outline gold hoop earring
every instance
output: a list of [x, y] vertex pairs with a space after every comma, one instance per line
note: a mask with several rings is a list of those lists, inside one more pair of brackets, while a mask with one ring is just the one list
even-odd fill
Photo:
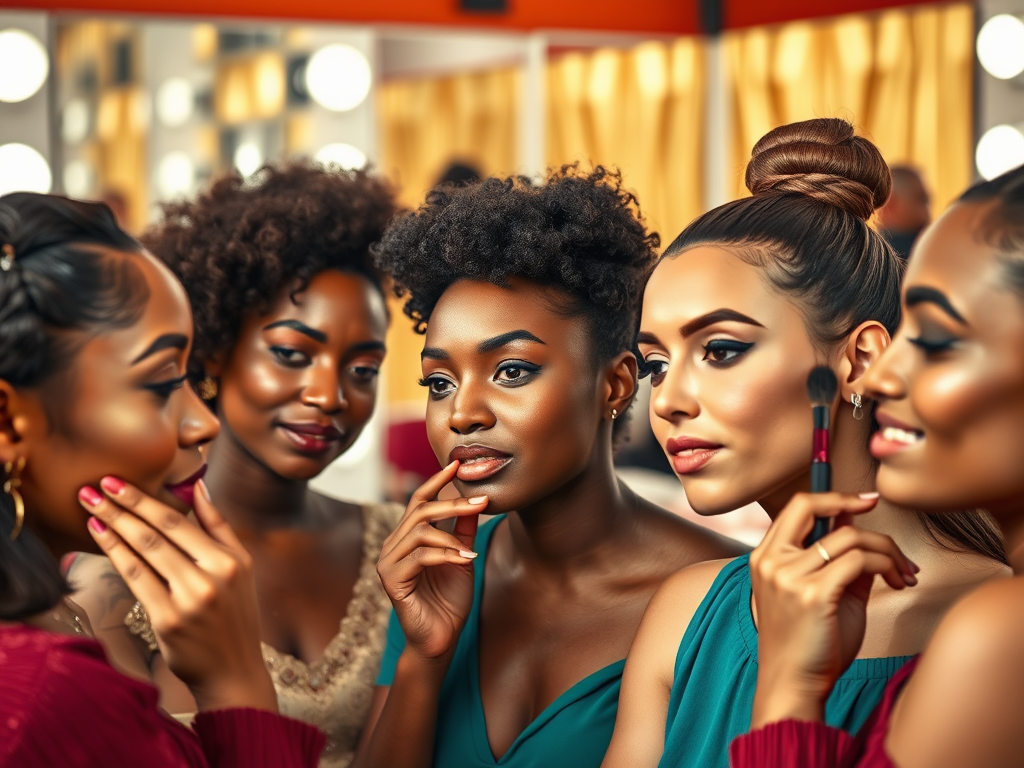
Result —
[[218, 386], [216, 380], [207, 375], [197, 384], [197, 393], [201, 399], [208, 401], [213, 400], [218, 395]]
[[853, 418], [856, 420], [863, 420], [864, 412], [862, 408], [863, 403], [862, 396], [857, 393], [851, 393], [851, 402], [854, 406], [853, 413]]
[[15, 541], [19, 536], [23, 526], [25, 514], [24, 500], [19, 491], [21, 484], [21, 473], [25, 466], [26, 461], [24, 457], [19, 457], [16, 463], [8, 462], [4, 464], [4, 471], [7, 477], [3, 485], [3, 491], [12, 497], [15, 508], [15, 523], [9, 541]]

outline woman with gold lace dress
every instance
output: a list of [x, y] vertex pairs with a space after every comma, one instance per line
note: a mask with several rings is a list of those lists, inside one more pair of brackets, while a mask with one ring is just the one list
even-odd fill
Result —
[[[195, 199], [167, 205], [163, 222], [145, 235], [146, 246], [172, 269], [186, 287], [195, 317], [196, 337], [191, 363], [197, 390], [222, 422], [221, 434], [207, 449], [206, 486], [252, 558], [260, 609], [263, 655], [276, 689], [281, 712], [319, 727], [329, 738], [320, 766], [346, 766], [352, 760], [366, 718], [383, 648], [390, 606], [375, 571], [379, 550], [403, 512], [392, 504], [359, 504], [332, 499], [310, 489], [307, 482], [353, 445], [373, 413], [388, 319], [382, 287], [368, 252], [395, 211], [392, 194], [385, 182], [360, 172], [343, 172], [302, 162], [267, 168], [245, 183], [238, 175], [222, 178]], [[196, 710], [188, 690], [168, 671], [143, 610], [105, 558], [78, 557], [69, 576], [113, 663], [126, 673], [158, 684], [163, 708], [181, 718]]]

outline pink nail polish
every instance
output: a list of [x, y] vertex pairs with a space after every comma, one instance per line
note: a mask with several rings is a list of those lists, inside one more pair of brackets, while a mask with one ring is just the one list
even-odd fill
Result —
[[102, 479], [100, 484], [106, 491], [112, 495], [117, 495], [125, 488], [125, 482], [117, 478], [111, 476], [107, 476]]
[[91, 517], [88, 522], [88, 527], [98, 534], [104, 533], [107, 529], [107, 527], [102, 521], [95, 517]]
[[81, 488], [78, 494], [80, 500], [90, 507], [94, 507], [100, 503], [103, 499], [103, 496], [97, 491], [91, 487], [87, 486]]
[[866, 493], [862, 493], [858, 494], [858, 497], [865, 500], [871, 500], [879, 498], [880, 494], [877, 492], [868, 492]]

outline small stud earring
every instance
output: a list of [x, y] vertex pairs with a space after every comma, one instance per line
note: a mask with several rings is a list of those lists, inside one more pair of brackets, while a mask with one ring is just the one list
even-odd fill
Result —
[[614, 421], [617, 417], [619, 413], [614, 407], [611, 411], [611, 419]]
[[851, 393], [851, 401], [854, 407], [853, 414], [853, 418], [856, 420], [863, 420], [864, 412], [862, 408], [863, 403], [862, 396], [857, 393]]

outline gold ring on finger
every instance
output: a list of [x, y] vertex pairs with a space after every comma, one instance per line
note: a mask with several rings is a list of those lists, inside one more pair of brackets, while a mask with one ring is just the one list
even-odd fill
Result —
[[821, 543], [822, 542], [815, 542], [815, 545], [819, 554], [820, 554], [823, 559], [825, 564], [828, 564], [831, 560], [831, 558], [827, 551]]

